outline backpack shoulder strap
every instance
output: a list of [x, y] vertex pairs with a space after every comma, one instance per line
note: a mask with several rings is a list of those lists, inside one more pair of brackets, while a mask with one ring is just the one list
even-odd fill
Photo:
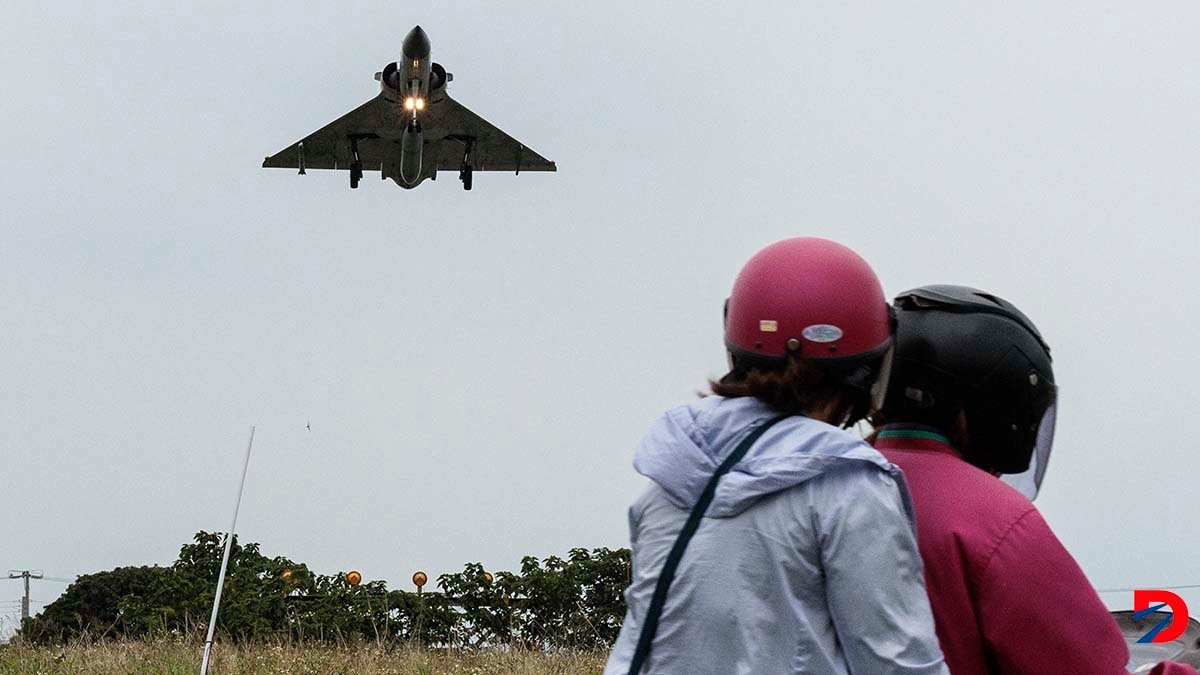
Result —
[[669, 589], [687, 546], [697, 530], [705, 513], [713, 500], [719, 481], [736, 463], [742, 459], [757, 440], [769, 429], [789, 416], [781, 415], [764, 422], [746, 436], [736, 448], [720, 465], [709, 480], [676, 540], [660, 572], [656, 587], [644, 620], [628, 675], [639, 675], [649, 655]]

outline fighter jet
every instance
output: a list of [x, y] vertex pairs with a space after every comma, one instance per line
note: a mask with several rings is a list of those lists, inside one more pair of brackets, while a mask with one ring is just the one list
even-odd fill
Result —
[[458, 171], [464, 189], [471, 190], [473, 171], [555, 171], [557, 166], [452, 99], [445, 90], [453, 75], [430, 59], [431, 41], [419, 25], [408, 33], [402, 44], [402, 58], [374, 74], [382, 90], [377, 96], [342, 117], [264, 160], [263, 168], [294, 168], [302, 175], [309, 169], [349, 170], [351, 188], [357, 188], [366, 170], [378, 170], [382, 179], [391, 178], [397, 185], [410, 190], [428, 178], [435, 180], [439, 171]]

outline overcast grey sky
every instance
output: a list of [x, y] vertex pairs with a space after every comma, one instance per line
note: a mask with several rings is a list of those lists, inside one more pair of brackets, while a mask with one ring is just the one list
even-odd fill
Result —
[[[1200, 4], [1084, 2], [764, 3], [523, 2], [347, 3], [15, 3], [0, 19], [4, 93], [0, 100], [0, 446], [5, 512], [0, 522], [0, 569], [35, 567], [62, 578], [131, 564], [168, 563], [196, 529], [226, 529], [248, 427], [259, 425], [239, 530], [244, 538], [328, 572], [352, 568], [402, 587], [417, 567], [436, 575], [478, 559], [491, 569], [513, 569], [521, 556], [627, 543], [625, 509], [644, 484], [631, 468], [632, 448], [650, 422], [722, 370], [720, 306], [741, 263], [762, 245], [791, 235], [824, 235], [854, 247], [875, 266], [890, 293], [931, 282], [972, 284], [1012, 300], [1034, 319], [1053, 346], [1061, 395], [1058, 442], [1038, 506], [1099, 587], [1200, 582], [1195, 443], [1189, 433], [1196, 406], [1200, 200]], [[449, 175], [408, 192], [369, 175], [351, 192], [344, 173], [261, 170], [261, 160], [376, 94], [372, 74], [398, 55], [403, 34], [416, 22], [427, 29], [457, 99], [559, 165], [559, 174], [479, 174], [469, 194]], [[36, 581], [34, 599], [52, 600], [64, 585]], [[10, 581], [0, 598], [16, 599], [20, 583]]]

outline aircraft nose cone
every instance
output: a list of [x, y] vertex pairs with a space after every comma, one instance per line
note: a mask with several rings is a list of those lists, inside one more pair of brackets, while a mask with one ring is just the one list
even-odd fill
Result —
[[429, 38], [423, 29], [418, 24], [408, 33], [404, 40], [402, 49], [404, 57], [411, 59], [423, 59], [428, 57], [430, 53], [431, 45]]

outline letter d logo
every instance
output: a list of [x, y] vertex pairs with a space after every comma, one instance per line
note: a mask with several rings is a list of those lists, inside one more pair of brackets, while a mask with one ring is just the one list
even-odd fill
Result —
[[[1188, 609], [1184, 600], [1174, 593], [1164, 590], [1143, 589], [1134, 591], [1134, 619], [1142, 619], [1154, 614], [1166, 614], [1164, 618], [1145, 635], [1139, 639], [1137, 643], [1163, 643], [1175, 640], [1183, 634], [1188, 624]], [[1170, 612], [1157, 612], [1164, 607], [1169, 607]]]

